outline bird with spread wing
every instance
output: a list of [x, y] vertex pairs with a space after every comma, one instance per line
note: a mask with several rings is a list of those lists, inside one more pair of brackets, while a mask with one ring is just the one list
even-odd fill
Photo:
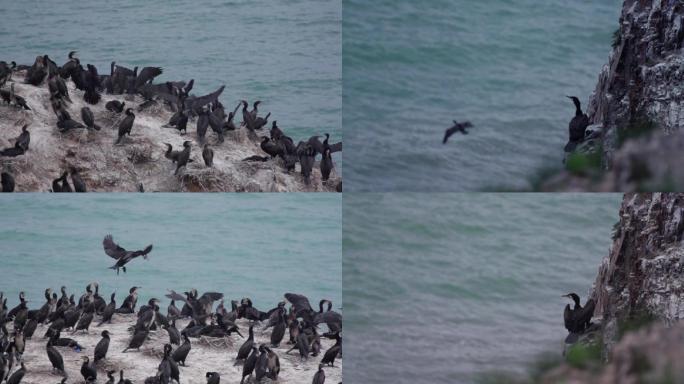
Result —
[[121, 268], [125, 274], [126, 273], [126, 269], [125, 265], [136, 257], [142, 256], [146, 260], [153, 247], [152, 244], [148, 245], [144, 250], [128, 251], [115, 243], [111, 234], [105, 236], [103, 243], [103, 247], [106, 254], [116, 260], [116, 263], [109, 269], [116, 269], [118, 275]]

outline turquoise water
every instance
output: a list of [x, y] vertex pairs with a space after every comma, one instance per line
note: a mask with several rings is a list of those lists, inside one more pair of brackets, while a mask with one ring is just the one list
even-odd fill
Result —
[[194, 93], [198, 95], [212, 92], [222, 85], [227, 85], [221, 99], [228, 111], [241, 99], [263, 101], [259, 111], [270, 112], [281, 128], [296, 141], [328, 131], [337, 142], [341, 137], [341, 2], [337, 0], [305, 0], [271, 1], [267, 0], [143, 1], [88, 2], [68, 0], [56, 2], [24, 1], [3, 2], [0, 29], [0, 60], [31, 64], [37, 55], [48, 54], [60, 65], [66, 62], [68, 51], [77, 50], [82, 62], [95, 64], [100, 72], [107, 74], [111, 60], [131, 68], [135, 66], [162, 66], [165, 72], [158, 81], [195, 79]]
[[[589, 1], [539, 0], [434, 0], [424, 1], [396, 0], [343, 0], [343, 87], [344, 129], [353, 163], [347, 164], [346, 191], [473, 191], [528, 188], [541, 169], [560, 168], [569, 120], [574, 116], [574, 106], [564, 95], [577, 95], [586, 105], [611, 50], [612, 33], [617, 29], [622, 2], [618, 0]], [[454, 135], [447, 146], [440, 141], [453, 120], [471, 120], [475, 127], [468, 136]]]
[[[0, 290], [9, 296], [8, 306], [16, 304], [19, 290], [25, 290], [33, 307], [43, 305], [43, 290], [49, 287], [57, 290], [63, 284], [78, 298], [89, 282], [99, 281], [102, 295], [108, 299], [111, 292], [117, 291], [117, 304], [122, 302], [131, 286], [141, 286], [141, 299], [145, 301], [151, 297], [161, 298], [167, 289], [223, 292], [230, 299], [251, 298], [259, 309], [270, 309], [289, 291], [307, 295], [314, 305], [322, 298], [330, 298], [336, 308], [341, 307], [341, 197], [336, 195], [295, 194], [279, 195], [270, 194], [262, 195], [207, 194], [195, 195], [161, 194], [123, 194], [67, 196], [31, 194], [1, 197], [0, 204], [3, 219], [0, 225]], [[108, 269], [115, 262], [103, 252], [102, 239], [109, 232], [121, 246], [130, 250], [142, 249], [149, 243], [155, 245], [148, 260], [136, 259], [128, 264], [128, 273], [117, 276], [115, 271]], [[163, 311], [169, 302], [163, 297]]]
[[601, 260], [608, 252], [613, 224], [617, 222], [621, 194], [405, 194], [346, 194], [343, 230], [345, 324], [347, 337], [345, 353], [345, 380], [356, 383], [470, 383], [490, 371], [503, 371], [521, 374], [543, 353], [560, 356], [566, 332], [561, 315], [566, 302], [560, 295], [575, 291], [585, 300], [593, 283]]

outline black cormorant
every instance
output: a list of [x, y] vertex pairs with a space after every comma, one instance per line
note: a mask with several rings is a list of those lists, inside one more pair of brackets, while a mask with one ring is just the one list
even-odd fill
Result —
[[51, 337], [48, 341], [46, 346], [46, 350], [47, 354], [52, 366], [53, 370], [59, 371], [62, 375], [66, 375], [64, 368], [64, 362], [62, 356], [53, 345], [54, 337]]
[[274, 141], [270, 140], [270, 138], [266, 136], [263, 136], [260, 146], [262, 150], [268, 154], [273, 158], [283, 154], [283, 148]]
[[98, 90], [100, 87], [100, 82], [96, 67], [88, 63], [87, 68], [88, 68], [84, 76], [84, 89], [85, 87], [84, 99], [87, 103], [95, 105], [101, 100], [101, 96]]
[[32, 85], [36, 86], [40, 85], [45, 78], [47, 74], [47, 68], [45, 60], [43, 56], [37, 56], [32, 66], [28, 70], [25, 78], [25, 82]]
[[284, 336], [286, 328], [286, 316], [283, 310], [278, 315], [277, 323], [274, 325], [273, 330], [271, 336], [271, 347], [278, 347]]
[[120, 102], [116, 100], [111, 100], [105, 104], [105, 108], [109, 111], [117, 113], [120, 113], [124, 111], [125, 107], [125, 102]]
[[118, 261], [109, 269], [116, 269], [118, 275], [119, 269], [123, 269], [124, 273], [126, 273], [125, 265], [133, 259], [142, 255], [146, 260], [153, 247], [153, 244], [148, 245], [144, 250], [128, 251], [114, 242], [111, 234], [107, 234], [103, 240], [103, 247], [106, 254]]
[[312, 384], [324, 384], [325, 382], [325, 373], [323, 369], [323, 364], [319, 364], [319, 368], [315, 375], [313, 379]]
[[89, 107], [86, 106], [81, 109], [81, 116], [83, 121], [87, 128], [98, 130], [102, 129], [101, 128], [98, 124], [95, 123], [93, 114]]
[[81, 367], [80, 372], [84, 379], [86, 383], [93, 382], [97, 381], [97, 371], [94, 365], [95, 364], [91, 364], [89, 359], [86, 355], [82, 357], [83, 362]]
[[575, 115], [569, 124], [569, 140], [565, 147], [565, 152], [570, 152], [574, 150], [576, 146], [584, 140], [586, 130], [589, 125], [589, 119], [587, 115], [583, 113], [579, 99], [573, 96], [566, 96], [572, 100], [576, 108], [576, 112]]
[[186, 166], [190, 159], [191, 146], [191, 142], [186, 140], [183, 144], [184, 149], [179, 153], [177, 161], [177, 167], [173, 175], [177, 175], [180, 168]]
[[72, 166], [70, 169], [71, 180], [74, 187], [75, 192], [87, 192], [87, 188], [85, 183], [81, 176], [76, 168]]
[[175, 362], [181, 365], [186, 366], [185, 361], [191, 349], [191, 343], [186, 332], [182, 334], [184, 340], [183, 344], [180, 346], [173, 352], [172, 357]]
[[135, 286], [129, 289], [129, 295], [125, 299], [120, 308], [115, 311], [115, 313], [126, 314], [135, 313], [135, 308], [137, 304], [138, 290], [139, 287]]
[[119, 125], [118, 130], [118, 138], [116, 144], [120, 143], [123, 138], [126, 134], [130, 135], [133, 124], [135, 118], [135, 114], [133, 113], [131, 108], [126, 109], [126, 116]]
[[473, 126], [469, 121], [461, 122], [463, 123], [458, 122], [455, 120], [453, 120], [454, 125], [450, 128], [446, 130], [444, 136], [443, 140], [443, 144], [446, 144], [449, 138], [454, 134], [458, 132], [459, 132], [465, 135], [468, 134], [467, 128], [473, 127]]
[[83, 313], [79, 319], [77, 324], [72, 333], [73, 334], [80, 330], [82, 330], [88, 333], [89, 327], [92, 322], [94, 315], [94, 305], [91, 303], [86, 306], [86, 307]]
[[101, 334], [102, 338], [97, 344], [94, 351], [94, 358], [93, 360], [95, 364], [106, 357], [107, 352], [109, 348], [110, 339], [110, 335], [108, 331], [104, 330]]
[[115, 293], [112, 293], [110, 298], [110, 302], [105, 308], [102, 314], [102, 317], [100, 322], [98, 325], [98, 327], [105, 323], [111, 323], [112, 318], [114, 313], [115, 313], [116, 309]]
[[563, 296], [571, 299], [574, 303], [574, 307], [572, 309], [569, 304], [567, 304], [564, 311], [564, 323], [566, 328], [571, 334], [575, 334], [583, 332], [589, 327], [595, 308], [595, 301], [592, 299], [588, 299], [583, 308], [580, 304], [580, 299], [578, 295], [574, 293], [570, 293]]
[[329, 179], [331, 172], [334, 167], [333, 161], [332, 160], [330, 148], [325, 148], [320, 163], [320, 168], [323, 182]]
[[14, 192], [15, 186], [15, 182], [14, 178], [10, 173], [6, 172], [2, 172], [0, 175], [0, 185], [2, 186], [1, 191], [4, 192]]
[[247, 340], [242, 344], [238, 351], [238, 353], [236, 357], [236, 361], [247, 359], [248, 356], [250, 351], [252, 350], [252, 346], [254, 345], [254, 337], [253, 326], [249, 326], [249, 336]]
[[136, 332], [135, 332], [130, 341], [129, 342], [128, 346], [121, 352], [124, 353], [126, 352], [130, 349], [135, 349], [139, 351], [141, 347], [148, 337], [149, 331], [145, 330], [141, 330]]
[[254, 128], [254, 120], [251, 113], [246, 109], [248, 109], [248, 105], [247, 101], [244, 100], [242, 101], [243, 105], [242, 111], [243, 119], [243, 123], [248, 130], [253, 130]]
[[270, 136], [271, 140], [279, 140], [284, 134], [282, 130], [277, 126], [277, 121], [273, 121], [272, 126], [270, 130]]
[[167, 332], [169, 336], [169, 340], [170, 344], [177, 345], [181, 344], [180, 343], [181, 336], [179, 331], [178, 330], [175, 325], [175, 318], [173, 318], [170, 324], [166, 326], [162, 326]]
[[321, 364], [327, 364], [334, 367], [334, 362], [341, 350], [341, 338], [339, 333], [335, 333], [334, 337], [336, 341], [336, 343], [326, 351], [321, 361]]
[[174, 151], [172, 145], [168, 143], [164, 143], [167, 147], [167, 149], [164, 154], [165, 158], [172, 160], [173, 163], [176, 163], [178, 160], [178, 156], [180, 155], [181, 151]]
[[268, 122], [269, 116], [270, 118], [271, 113], [270, 112], [264, 117], [257, 117], [254, 122], [254, 129], [258, 130], [259, 129], [263, 128]]
[[258, 100], [253, 103], [253, 108], [251, 112], [250, 110], [251, 120], [255, 122], [258, 116], [258, 105], [262, 102]]
[[258, 351], [256, 346], [252, 345], [250, 354], [245, 361], [243, 366], [242, 377], [240, 384], [243, 384], [246, 377], [251, 376], [255, 368], [258, 356]]
[[203, 142], [205, 136], [209, 125], [209, 113], [204, 108], [200, 108], [198, 114], [197, 124], [196, 129], [199, 142]]

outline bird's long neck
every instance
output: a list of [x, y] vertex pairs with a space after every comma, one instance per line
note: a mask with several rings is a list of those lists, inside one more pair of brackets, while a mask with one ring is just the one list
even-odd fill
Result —
[[583, 308], [581, 306], [579, 297], [575, 296], [573, 296], [573, 300], [575, 304], [574, 310], [575, 309], [579, 309]]

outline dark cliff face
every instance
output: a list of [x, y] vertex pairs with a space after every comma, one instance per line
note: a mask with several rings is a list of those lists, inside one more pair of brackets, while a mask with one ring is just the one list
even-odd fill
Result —
[[684, 29], [683, 24], [684, 4], [679, 0], [626, 0], [623, 6], [619, 30], [609, 62], [600, 75], [598, 84], [589, 105], [589, 114], [592, 121], [605, 127], [608, 133], [617, 126], [625, 126], [647, 114], [661, 123], [664, 130], [678, 129], [682, 121], [670, 118], [669, 111], [679, 111], [684, 95], [681, 91], [681, 82], [684, 78], [681, 49], [684, 42]]
[[646, 194], [625, 194], [620, 213], [620, 219], [609, 255], [603, 261], [596, 280], [593, 295], [597, 302], [595, 317], [602, 317], [602, 325], [605, 345], [610, 348], [617, 339], [620, 323], [626, 320], [644, 316], [670, 325], [684, 316], [684, 248], [681, 243], [684, 232], [684, 194], [674, 193], [648, 193]]
[[673, 189], [680, 190], [684, 185], [679, 165], [684, 144], [684, 132], [680, 129], [684, 124], [684, 56], [681, 49], [684, 44], [684, 3], [680, 0], [626, 0], [623, 5], [619, 30], [615, 38], [615, 46], [608, 63], [601, 72], [596, 89], [590, 101], [588, 112], [593, 123], [602, 126], [602, 148], [604, 165], [612, 171], [608, 176], [611, 189], [620, 191]]

